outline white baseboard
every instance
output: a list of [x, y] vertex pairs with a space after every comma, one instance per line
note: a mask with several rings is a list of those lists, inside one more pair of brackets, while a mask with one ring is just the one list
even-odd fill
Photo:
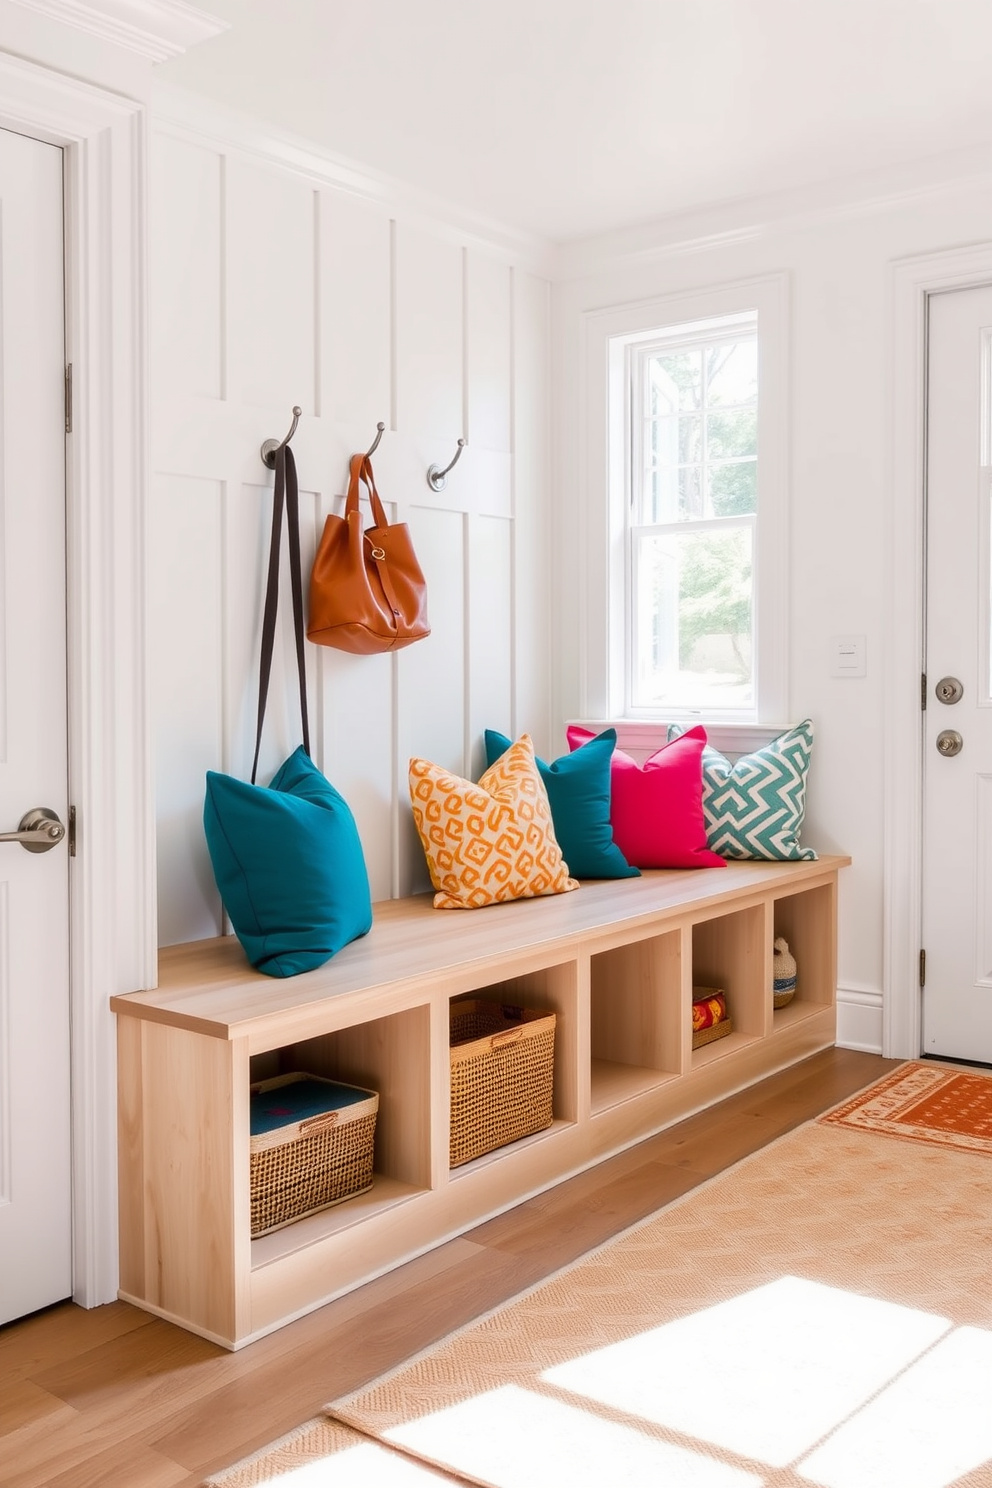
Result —
[[852, 987], [837, 987], [837, 1034], [836, 1041], [838, 1046], [880, 1055], [882, 1051], [883, 1035], [883, 1000], [881, 991]]

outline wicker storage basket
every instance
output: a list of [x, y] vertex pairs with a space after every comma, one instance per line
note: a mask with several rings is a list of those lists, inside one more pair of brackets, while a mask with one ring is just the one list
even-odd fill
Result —
[[250, 1155], [251, 1237], [256, 1238], [372, 1188], [373, 1146], [379, 1098], [378, 1093], [300, 1072], [252, 1084], [250, 1097], [251, 1119]]
[[[695, 1050], [729, 1034], [733, 1031], [733, 1020], [728, 1013], [725, 1017], [714, 1023], [699, 1029], [692, 1029], [692, 1049]], [[725, 994], [722, 988], [715, 987], [693, 986], [692, 1002], [707, 1002], [719, 997], [725, 1000]]]
[[692, 1039], [692, 1049], [697, 1049], [715, 1040], [730, 1034], [733, 1030], [732, 1018], [728, 1017], [706, 1028], [693, 1032]]
[[551, 1125], [555, 1025], [556, 1015], [475, 999], [450, 1003], [450, 1077], [451, 1083], [450, 1166], [456, 1166]]

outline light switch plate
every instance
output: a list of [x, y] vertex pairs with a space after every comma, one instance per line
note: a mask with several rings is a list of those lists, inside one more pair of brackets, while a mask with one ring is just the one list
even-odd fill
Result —
[[866, 677], [866, 637], [862, 635], [832, 636], [830, 642], [831, 666], [831, 676], [839, 678]]

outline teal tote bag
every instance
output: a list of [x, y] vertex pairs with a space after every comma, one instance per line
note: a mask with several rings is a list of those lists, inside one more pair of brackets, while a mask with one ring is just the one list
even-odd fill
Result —
[[[371, 896], [363, 850], [354, 818], [344, 798], [313, 763], [310, 752], [305, 665], [298, 485], [293, 453], [286, 445], [277, 452], [271, 536], [261, 641], [256, 742], [250, 783], [216, 771], [207, 771], [203, 826], [216, 883], [232, 925], [251, 965], [268, 976], [287, 977], [319, 967], [349, 942], [369, 932], [372, 922]], [[280, 766], [267, 787], [255, 784], [276, 630], [283, 507], [286, 513], [303, 742]]]

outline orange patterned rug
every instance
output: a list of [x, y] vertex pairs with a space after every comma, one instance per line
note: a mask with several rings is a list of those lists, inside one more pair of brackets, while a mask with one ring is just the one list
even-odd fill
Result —
[[922, 1061], [908, 1063], [820, 1119], [826, 1123], [925, 1142], [933, 1146], [992, 1155], [992, 1073], [961, 1069]]

